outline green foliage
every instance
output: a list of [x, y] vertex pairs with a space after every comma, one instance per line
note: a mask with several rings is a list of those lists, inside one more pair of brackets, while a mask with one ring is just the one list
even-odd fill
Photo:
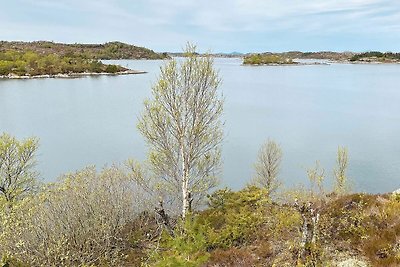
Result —
[[[85, 59], [93, 59], [97, 60], [104, 59], [162, 59], [171, 58], [165, 53], [157, 53], [149, 49], [119, 42], [110, 42], [103, 44], [66, 44], [42, 41], [36, 42], [12, 42], [0, 41], [0, 51], [5, 51], [9, 50], [18, 51], [32, 51], [37, 54], [43, 55], [56, 54], [62, 57], [81, 57]], [[0, 60], [2, 60], [1, 55]]]
[[393, 197], [363, 194], [352, 194], [343, 196], [329, 203], [323, 208], [321, 216], [321, 230], [322, 242], [330, 247], [335, 247], [342, 250], [352, 251], [357, 254], [368, 258], [372, 266], [399, 266], [400, 262], [400, 242], [398, 241], [400, 237], [400, 220], [398, 216], [398, 212], [400, 208], [400, 202]]
[[289, 251], [291, 245], [285, 244], [286, 240], [292, 240], [298, 236], [298, 230], [301, 220], [299, 214], [289, 207], [279, 206], [271, 202], [266, 190], [252, 186], [236, 192], [226, 189], [218, 190], [209, 196], [209, 207], [192, 218], [188, 219], [175, 230], [176, 236], [172, 237], [166, 234], [162, 236], [160, 248], [151, 257], [156, 266], [205, 266], [200, 264], [207, 260], [207, 266], [213, 266], [219, 264], [223, 266], [231, 266], [234, 262], [241, 263], [245, 266], [254, 266], [261, 258], [265, 261], [274, 255], [273, 247]]
[[368, 198], [360, 194], [355, 194], [357, 195], [348, 196], [332, 202], [325, 207], [326, 211], [322, 216], [322, 223], [326, 228], [324, 233], [337, 240], [348, 240], [355, 244], [360, 242], [367, 237], [367, 234], [365, 222], [366, 216], [363, 211], [367, 203]]
[[[29, 267], [28, 265], [24, 264], [21, 262], [17, 260], [10, 256], [4, 255], [3, 255], [0, 260], [0, 267]], [[0, 255], [1, 257], [1, 253]]]
[[256, 65], [271, 64], [298, 64], [291, 59], [278, 55], [266, 53], [267, 54], [254, 54], [244, 57], [243, 65], [244, 64]]
[[5, 133], [0, 136], [0, 203], [3, 197], [9, 203], [21, 198], [32, 191], [35, 187], [37, 180], [38, 173], [34, 169], [36, 162], [35, 155], [38, 148], [38, 140], [35, 138], [30, 138], [20, 141], [13, 137]]
[[347, 175], [346, 176], [346, 172], [348, 165], [348, 154], [347, 149], [343, 147], [339, 147], [337, 152], [336, 167], [334, 170], [335, 183], [334, 192], [338, 194], [338, 195], [342, 195], [350, 191], [350, 187]]
[[167, 234], [162, 235], [161, 245], [160, 249], [153, 254], [151, 258], [154, 263], [152, 266], [165, 267], [192, 267], [199, 266], [206, 262], [209, 257], [209, 253], [207, 252], [208, 242], [208, 236], [209, 227], [197, 216], [187, 216], [185, 220], [176, 228], [176, 235], [173, 237]]
[[130, 230], [126, 228], [128, 223], [132, 222], [145, 207], [147, 198], [144, 192], [137, 189], [123, 169], [114, 166], [105, 169], [99, 174], [93, 166], [73, 174], [65, 175], [59, 182], [46, 186], [37, 194], [23, 198], [8, 209], [0, 208], [0, 255], [10, 255], [33, 266], [81, 266], [85, 264], [89, 266], [116, 266], [126, 258], [124, 252], [127, 246], [128, 236], [132, 236]]
[[117, 73], [119, 71], [119, 67], [116, 65], [107, 65], [106, 70], [105, 68], [105, 72], [110, 73]]
[[109, 73], [114, 73], [126, 70], [125, 68], [115, 65], [106, 65], [97, 60], [89, 58], [83, 55], [68, 54], [63, 56], [56, 54], [39, 54], [31, 51], [21, 52], [10, 50], [0, 52], [0, 75], [6, 75], [13, 74], [21, 76], [48, 75], [89, 72], [96, 73], [104, 72]]
[[266, 189], [268, 196], [272, 196], [277, 190], [281, 184], [278, 178], [279, 171], [282, 158], [282, 150], [279, 144], [271, 140], [267, 140], [261, 147], [258, 153], [257, 161], [254, 167], [255, 167], [256, 175], [253, 179], [253, 183], [256, 185]]
[[213, 60], [210, 56], [198, 57], [195, 52], [195, 46], [188, 44], [186, 48], [187, 57], [182, 61], [171, 60], [161, 67], [161, 72], [156, 84], [152, 89], [152, 98], [144, 101], [144, 108], [137, 127], [149, 145], [149, 161], [152, 175], [159, 178], [159, 193], [170, 199], [175, 199], [182, 204], [174, 204], [181, 209], [182, 218], [191, 208], [191, 203], [196, 204], [203, 200], [209, 189], [216, 185], [221, 163], [221, 145], [223, 137], [223, 123], [221, 119], [224, 101], [219, 91], [220, 79], [217, 72], [214, 68]]
[[400, 53], [396, 53], [388, 52], [384, 53], [376, 51], [371, 51], [369, 52], [368, 52], [357, 54], [351, 57], [350, 60], [351, 61], [384, 61], [390, 61], [394, 60], [395, 61], [399, 61], [400, 59]]
[[258, 229], [265, 221], [264, 211], [266, 211], [266, 207], [270, 202], [266, 189], [262, 189], [255, 187], [248, 187], [238, 192], [233, 192], [227, 189], [218, 190], [209, 197], [209, 209], [203, 212], [202, 215], [210, 224], [211, 228], [210, 237], [210, 246], [214, 248], [227, 248], [247, 244], [256, 237], [254, 235]]

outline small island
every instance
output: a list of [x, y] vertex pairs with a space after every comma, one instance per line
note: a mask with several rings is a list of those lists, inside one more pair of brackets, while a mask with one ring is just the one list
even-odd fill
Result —
[[0, 52], [0, 78], [12, 78], [16, 79], [37, 78], [57, 78], [76, 77], [96, 75], [105, 75], [130, 74], [143, 73], [141, 72], [127, 69], [118, 65], [114, 65], [104, 64], [98, 60], [94, 59], [89, 59], [78, 55], [62, 56], [55, 54], [51, 54], [47, 55], [43, 54], [39, 54], [31, 51], [23, 52], [9, 50], [4, 52]]
[[349, 59], [350, 62], [369, 63], [400, 63], [400, 53], [396, 53], [388, 52], [384, 53], [376, 51], [372, 51], [370, 52], [369, 52], [357, 54], [353, 56]]
[[300, 63], [294, 61], [290, 58], [275, 54], [269, 53], [264, 53], [262, 54], [253, 54], [245, 56], [243, 60], [243, 64], [246, 65], [291, 65], [298, 64]]
[[157, 53], [149, 49], [135, 46], [118, 42], [111, 42], [104, 44], [64, 44], [44, 41], [34, 42], [2, 42], [0, 44], [0, 78], [7, 79], [49, 78], [71, 78], [87, 76], [106, 75], [122, 75], [146, 73], [142, 71], [131, 70], [118, 65], [106, 64], [102, 63], [101, 60], [119, 59], [165, 59], [170, 57], [165, 53]]

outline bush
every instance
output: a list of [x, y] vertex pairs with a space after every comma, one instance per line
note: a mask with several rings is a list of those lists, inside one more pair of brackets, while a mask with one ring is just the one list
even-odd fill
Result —
[[143, 200], [147, 198], [131, 183], [129, 178], [120, 168], [114, 167], [104, 169], [101, 173], [97, 173], [93, 166], [73, 174], [65, 175], [60, 182], [49, 186], [36, 196], [27, 197], [15, 204], [11, 210], [2, 211], [0, 215], [1, 228], [0, 241], [0, 255], [12, 255], [16, 259], [33, 266], [75, 266], [101, 264], [114, 265], [124, 259], [123, 255], [129, 244], [123, 235], [126, 225], [136, 217], [139, 212], [145, 209]]
[[209, 204], [210, 208], [203, 213], [202, 217], [209, 222], [211, 227], [210, 238], [210, 246], [214, 248], [227, 248], [247, 244], [254, 239], [254, 235], [259, 227], [267, 220], [264, 215], [267, 206], [270, 202], [267, 190], [254, 187], [248, 187], [238, 192], [233, 192], [227, 189], [217, 191], [209, 197]]
[[178, 266], [184, 267], [199, 266], [206, 262], [209, 256], [207, 251], [208, 241], [208, 235], [209, 227], [197, 216], [192, 217], [189, 215], [186, 220], [176, 227], [175, 232], [175, 236], [173, 237], [168, 234], [164, 233], [161, 239], [161, 245], [159, 250], [155, 251], [153, 255], [150, 256], [154, 266], [165, 267], [163, 266], [180, 267]]
[[106, 70], [105, 68], [105, 72], [110, 73], [117, 73], [119, 70], [118, 66], [114, 65], [107, 65]]

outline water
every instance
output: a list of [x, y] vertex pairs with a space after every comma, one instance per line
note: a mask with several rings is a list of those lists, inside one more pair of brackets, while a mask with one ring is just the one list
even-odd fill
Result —
[[[317, 159], [324, 168], [328, 181], [332, 179], [336, 150], [339, 145], [348, 147], [350, 160], [348, 174], [353, 181], [353, 186], [357, 191], [380, 192], [391, 191], [400, 187], [400, 137], [400, 65], [360, 65], [342, 64], [303, 66], [265, 66], [261, 67], [241, 66], [241, 59], [216, 59], [215, 64], [223, 80], [222, 88], [225, 98], [225, 138], [223, 150], [224, 169], [222, 175], [222, 185], [237, 189], [243, 187], [253, 175], [253, 166], [259, 146], [269, 137], [281, 144], [284, 154], [281, 173], [281, 178], [288, 187], [307, 182], [306, 169], [313, 166]], [[150, 87], [156, 81], [162, 61], [118, 61], [124, 66], [149, 72], [146, 74], [125, 76], [70, 79], [16, 80], [0, 80], [0, 132], [5, 131], [20, 138], [35, 136], [40, 138], [39, 164], [38, 168], [45, 180], [53, 181], [63, 173], [74, 171], [88, 165], [94, 164], [100, 167], [131, 158], [145, 160], [147, 148], [136, 128], [137, 119], [142, 109], [143, 100], [150, 95]]]

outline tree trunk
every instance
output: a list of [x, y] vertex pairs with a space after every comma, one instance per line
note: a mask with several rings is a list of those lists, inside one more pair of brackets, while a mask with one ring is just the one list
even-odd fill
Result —
[[164, 207], [163, 206], [163, 201], [161, 198], [159, 201], [159, 207], [156, 207], [155, 209], [156, 213], [160, 216], [165, 227], [169, 234], [173, 237], [175, 236], [174, 233], [173, 227], [171, 226], [169, 218], [165, 211]]
[[296, 201], [295, 205], [302, 217], [303, 224], [301, 229], [302, 233], [302, 237], [300, 245], [299, 258], [301, 262], [306, 262], [308, 257], [312, 262], [316, 259], [313, 258], [313, 250], [318, 238], [318, 233], [319, 213], [311, 206], [313, 206], [311, 202], [301, 204], [300, 206]]
[[184, 149], [182, 144], [181, 148], [182, 166], [182, 218], [185, 219], [189, 208], [190, 197], [188, 185], [188, 170], [184, 153]]
[[190, 196], [188, 188], [188, 180], [187, 173], [188, 172], [184, 171], [182, 182], [182, 217], [184, 220], [186, 216], [189, 209]]

